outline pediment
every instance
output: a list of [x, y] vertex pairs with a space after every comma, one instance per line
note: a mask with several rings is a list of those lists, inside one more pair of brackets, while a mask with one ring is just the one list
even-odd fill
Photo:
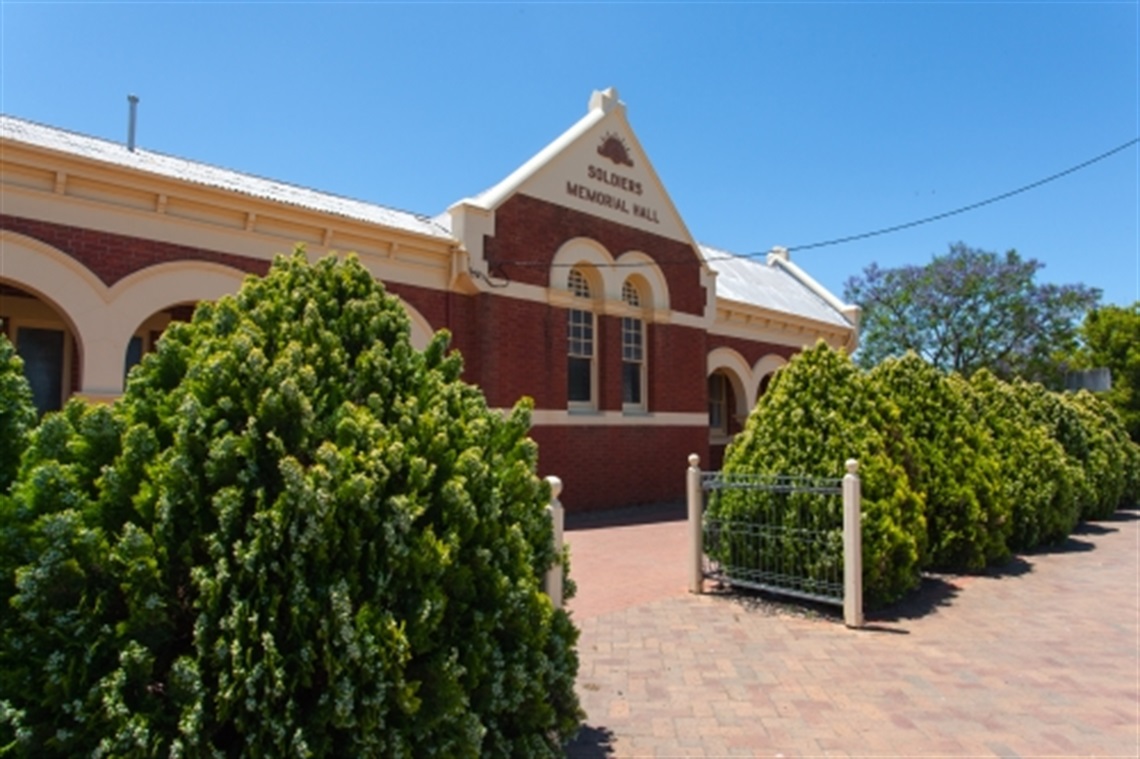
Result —
[[561, 206], [692, 245], [698, 249], [626, 118], [625, 106], [617, 98], [613, 88], [593, 94], [587, 115], [501, 183], [465, 204], [473, 204], [491, 211], [514, 194], [523, 194]]

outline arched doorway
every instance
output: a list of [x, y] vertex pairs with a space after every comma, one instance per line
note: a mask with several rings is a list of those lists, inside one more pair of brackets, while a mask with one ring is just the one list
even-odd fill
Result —
[[60, 409], [70, 395], [78, 389], [80, 370], [80, 345], [76, 333], [62, 309], [46, 298], [27, 288], [6, 280], [0, 280], [0, 330], [14, 345], [24, 364], [24, 373], [31, 385], [34, 404], [40, 414]]

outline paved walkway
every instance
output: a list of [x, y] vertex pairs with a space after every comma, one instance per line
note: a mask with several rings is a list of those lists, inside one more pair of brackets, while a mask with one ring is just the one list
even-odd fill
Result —
[[869, 629], [852, 632], [827, 610], [800, 611], [753, 596], [691, 595], [685, 591], [685, 525], [678, 507], [654, 515], [666, 520], [643, 524], [607, 524], [573, 519], [567, 534], [578, 595], [569, 605], [581, 630], [578, 692], [587, 715], [582, 732], [568, 750], [568, 757], [793, 756], [1021, 757], [1140, 756], [1140, 512], [1120, 512], [1115, 519], [1085, 526], [1058, 550], [1018, 558], [998, 572], [982, 576], [930, 578], [914, 600], [868, 619]]

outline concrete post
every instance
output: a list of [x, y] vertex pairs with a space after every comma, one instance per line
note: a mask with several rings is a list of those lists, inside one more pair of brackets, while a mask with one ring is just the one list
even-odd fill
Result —
[[555, 609], [561, 609], [563, 605], [563, 568], [562, 561], [564, 526], [564, 510], [559, 498], [563, 485], [561, 479], [555, 476], [545, 477], [551, 489], [551, 501], [547, 508], [551, 516], [553, 528], [553, 545], [556, 559], [553, 565], [548, 569], [545, 580], [545, 589]]
[[686, 475], [686, 487], [688, 511], [688, 520], [690, 532], [689, 583], [690, 592], [699, 594], [703, 592], [703, 499], [700, 480], [699, 456], [693, 452], [688, 458], [689, 465]]
[[861, 483], [857, 473], [859, 463], [854, 459], [847, 459], [846, 464], [847, 473], [843, 479], [844, 535], [844, 619], [846, 626], [854, 628], [862, 627], [864, 623], [862, 591]]

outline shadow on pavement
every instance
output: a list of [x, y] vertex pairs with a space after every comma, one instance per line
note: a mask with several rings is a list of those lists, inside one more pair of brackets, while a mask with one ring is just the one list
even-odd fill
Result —
[[565, 514], [565, 530], [572, 531], [641, 525], [665, 522], [683, 521], [687, 519], [687, 505], [684, 501], [640, 505], [590, 512], [573, 512]]
[[1083, 534], [1092, 535], [1103, 534], [1117, 531], [1112, 529], [1105, 529], [1101, 531], [1094, 529], [1082, 530], [1087, 526], [1087, 522], [1077, 526], [1072, 535], [1055, 544], [1041, 546], [1026, 554], [1030, 556], [1040, 554], [1076, 553], [1094, 550], [1095, 545], [1090, 542], [1076, 539], [1073, 535]]
[[919, 588], [903, 599], [882, 609], [868, 611], [865, 616], [868, 624], [897, 623], [927, 616], [942, 608], [950, 606], [960, 589], [946, 578], [933, 576], [923, 576]]
[[565, 756], [569, 759], [601, 759], [613, 756], [613, 743], [614, 733], [607, 727], [596, 727], [583, 724], [575, 737], [566, 747]]

